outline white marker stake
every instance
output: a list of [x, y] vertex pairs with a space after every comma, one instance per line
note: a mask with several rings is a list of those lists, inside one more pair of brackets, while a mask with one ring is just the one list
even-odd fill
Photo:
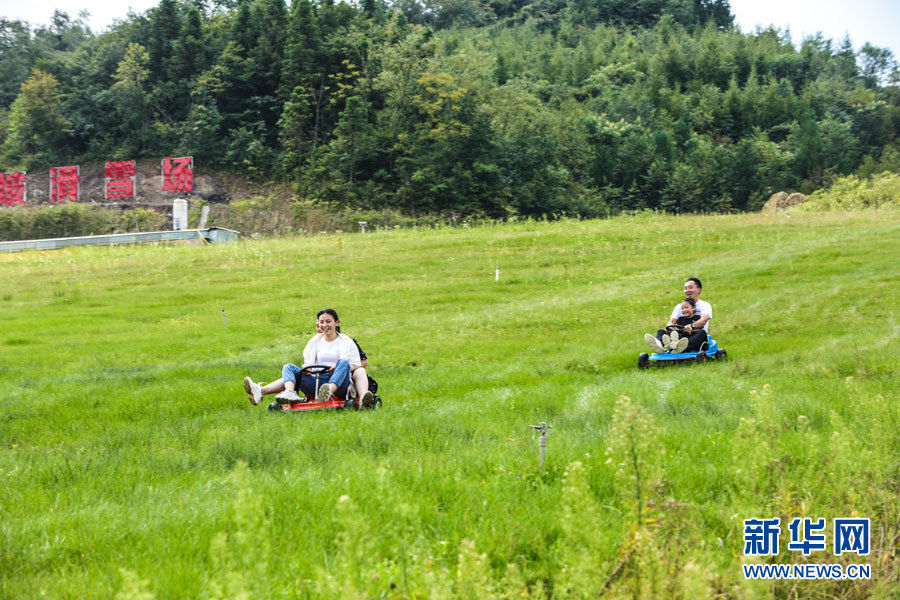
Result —
[[224, 308], [222, 308], [221, 311], [223, 319], [223, 328], [227, 328], [226, 312]]
[[499, 281], [499, 264], [497, 264], [495, 270], [495, 281]]

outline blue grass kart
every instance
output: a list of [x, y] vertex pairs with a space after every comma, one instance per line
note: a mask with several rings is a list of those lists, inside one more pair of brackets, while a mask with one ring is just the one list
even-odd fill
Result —
[[[717, 343], [714, 339], [710, 338], [701, 347], [699, 351], [653, 353], [641, 353], [638, 358], [638, 367], [641, 369], [649, 368], [651, 365], [659, 367], [677, 363], [690, 362], [704, 362], [708, 359], [723, 360], [727, 360], [727, 353], [725, 349], [719, 347]], [[666, 329], [681, 329], [676, 327], [671, 326]]]

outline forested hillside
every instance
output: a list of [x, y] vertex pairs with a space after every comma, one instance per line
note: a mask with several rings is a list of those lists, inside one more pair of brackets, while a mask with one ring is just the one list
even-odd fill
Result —
[[50, 27], [34, 29], [20, 21], [0, 20], [0, 168], [38, 170], [77, 162], [192, 155], [198, 170], [238, 171], [258, 179], [290, 182], [304, 200], [324, 201], [338, 207], [495, 217], [550, 215], [601, 216], [625, 210], [650, 208], [674, 212], [756, 210], [773, 191], [815, 191], [841, 175], [900, 170], [900, 92], [897, 64], [888, 50], [866, 45], [857, 54], [850, 40], [807, 39], [796, 49], [779, 30], [742, 33], [734, 28], [727, 0], [535, 0], [445, 0], [347, 3], [273, 0], [164, 0], [145, 14], [134, 14], [97, 36], [80, 21], [58, 11]]

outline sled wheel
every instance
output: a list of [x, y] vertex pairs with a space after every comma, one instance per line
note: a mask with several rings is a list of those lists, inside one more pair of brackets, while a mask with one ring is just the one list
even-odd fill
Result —
[[649, 364], [649, 355], [646, 353], [641, 353], [638, 358], [638, 365], [639, 369], [644, 369], [648, 368]]
[[273, 412], [281, 412], [282, 408], [281, 409], [281, 405], [278, 401], [274, 401], [268, 405], [268, 411]]
[[700, 351], [695, 358], [696, 362], [700, 363], [705, 362], [705, 361], [707, 357], [705, 352], [704, 351]]
[[725, 349], [720, 349], [716, 351], [716, 355], [715, 356], [717, 360], [726, 360], [727, 358], [727, 353]]

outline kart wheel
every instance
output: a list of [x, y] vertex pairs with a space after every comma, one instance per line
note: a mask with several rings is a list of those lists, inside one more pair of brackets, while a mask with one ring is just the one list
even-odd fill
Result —
[[717, 360], [726, 360], [727, 358], [727, 353], [725, 349], [720, 349], [716, 351], [716, 355], [715, 356]]
[[644, 369], [648, 368], [649, 364], [649, 355], [646, 353], [641, 353], [638, 358], [638, 365], [639, 369]]
[[705, 362], [705, 361], [707, 357], [705, 352], [704, 351], [700, 351], [695, 358], [696, 362], [700, 363]]
[[274, 401], [268, 405], [268, 411], [273, 412], [280, 412], [281, 410], [281, 405], [278, 401]]

